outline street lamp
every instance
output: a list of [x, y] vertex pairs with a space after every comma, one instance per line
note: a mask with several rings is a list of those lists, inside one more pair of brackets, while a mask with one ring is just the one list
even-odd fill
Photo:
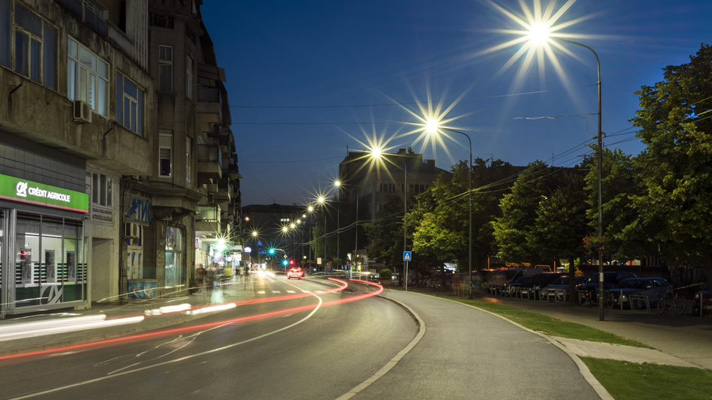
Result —
[[[403, 255], [407, 250], [407, 193], [408, 188], [407, 183], [407, 160], [405, 157], [403, 160], [404, 185], [403, 190], [404, 204], [403, 227]], [[374, 160], [379, 160], [384, 157], [382, 149], [378, 147], [375, 147], [370, 150], [370, 157]], [[404, 290], [407, 291], [408, 289], [408, 262], [404, 260], [403, 263], [404, 267], [403, 268], [405, 276], [404, 285]]]
[[341, 180], [337, 179], [333, 182], [334, 187], [337, 189], [337, 251], [336, 256], [338, 260], [340, 256], [340, 204], [339, 202], [340, 198], [340, 194], [339, 190], [342, 184]]
[[325, 209], [327, 198], [323, 195], [319, 195], [317, 198], [317, 202], [320, 206], [322, 208], [322, 212], [324, 217], [324, 221], [323, 242], [323, 249], [324, 257], [323, 261], [324, 267], [324, 271], [326, 271], [326, 260], [327, 256], [326, 249], [326, 229], [327, 231], [326, 209]]
[[[599, 291], [598, 295], [599, 309], [599, 320], [604, 321], [603, 293], [604, 283], [602, 247], [603, 233], [602, 204], [602, 171], [603, 154], [602, 131], [602, 92], [601, 69], [600, 58], [596, 51], [591, 47], [585, 44], [559, 37], [556, 40], [582, 47], [590, 51], [595, 57], [597, 65], [597, 71], [598, 121], [597, 144], [598, 177], [597, 181], [598, 191], [598, 217], [597, 226], [599, 240], [598, 247], [599, 281]], [[530, 47], [536, 47], [547, 46], [552, 39], [551, 30], [546, 23], [531, 24], [528, 36]]]
[[468, 200], [469, 204], [468, 209], [468, 266], [469, 282], [468, 297], [472, 299], [472, 254], [473, 240], [472, 217], [472, 199], [473, 195], [472, 176], [472, 142], [470, 136], [465, 132], [442, 126], [437, 118], [428, 118], [425, 124], [425, 131], [427, 134], [434, 135], [440, 134], [442, 129], [443, 130], [461, 135], [468, 139], [469, 147], [468, 192]]

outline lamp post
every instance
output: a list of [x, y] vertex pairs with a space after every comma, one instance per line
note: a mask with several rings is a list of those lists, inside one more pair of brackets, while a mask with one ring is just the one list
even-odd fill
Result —
[[[591, 47], [585, 44], [560, 37], [556, 40], [582, 47], [590, 51], [595, 56], [597, 67], [597, 90], [598, 120], [597, 143], [597, 150], [598, 176], [597, 181], [598, 191], [597, 195], [598, 199], [598, 213], [597, 230], [599, 241], [598, 245], [599, 285], [598, 295], [599, 311], [599, 320], [603, 322], [604, 318], [603, 296], [604, 282], [602, 246], [603, 234], [602, 201], [602, 175], [603, 171], [602, 167], [603, 157], [602, 128], [602, 87], [600, 58], [596, 51]], [[548, 27], [537, 24], [533, 24], [529, 32], [529, 45], [533, 47], [538, 46], [547, 45], [551, 36]]]
[[323, 242], [323, 251], [324, 257], [323, 261], [324, 265], [324, 271], [326, 271], [326, 257], [327, 259], [326, 252], [326, 231], [327, 227], [326, 220], [326, 212], [325, 208], [326, 204], [326, 197], [323, 195], [319, 195], [317, 198], [317, 202], [320, 206], [322, 209], [322, 213], [324, 217], [324, 221]]
[[[313, 262], [312, 261], [312, 239], [310, 239], [309, 244], [309, 263]], [[313, 213], [315, 209], [313, 205], [308, 205], [307, 208], [307, 212], [310, 217]]]
[[336, 248], [337, 248], [336, 258], [339, 259], [340, 255], [340, 192], [339, 190], [342, 184], [341, 180], [337, 179], [332, 183], [337, 190], [337, 244]]
[[472, 179], [472, 142], [470, 137], [467, 133], [454, 129], [441, 126], [438, 120], [434, 119], [430, 119], [426, 122], [425, 129], [427, 134], [438, 134], [442, 130], [458, 134], [467, 138], [469, 146], [469, 158], [468, 181], [468, 270], [469, 280], [468, 297], [472, 299], [472, 254], [473, 240], [472, 217], [472, 198], [473, 194]]
[[[407, 195], [408, 191], [407, 180], [407, 158], [403, 158], [403, 164], [402, 168], [404, 176], [404, 183], [403, 192], [404, 204], [403, 227], [403, 253], [407, 252]], [[373, 148], [370, 152], [370, 157], [377, 160], [384, 157], [382, 149], [378, 148]], [[404, 290], [407, 291], [408, 289], [408, 262], [404, 260], [403, 263], [403, 268], [405, 276], [404, 285]]]

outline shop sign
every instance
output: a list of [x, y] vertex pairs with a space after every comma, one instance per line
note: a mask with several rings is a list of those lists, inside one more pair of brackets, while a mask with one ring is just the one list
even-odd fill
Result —
[[138, 223], [142, 225], [148, 225], [152, 222], [151, 213], [152, 203], [146, 199], [138, 197], [132, 197], [127, 203], [125, 210], [126, 210], [125, 218], [126, 222], [131, 222]]
[[85, 213], [89, 212], [89, 198], [88, 194], [44, 184], [0, 174], [0, 198], [13, 201]]

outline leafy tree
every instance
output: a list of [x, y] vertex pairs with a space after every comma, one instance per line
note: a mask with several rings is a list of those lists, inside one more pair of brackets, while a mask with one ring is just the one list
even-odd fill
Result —
[[505, 195], [500, 201], [501, 215], [492, 222], [494, 235], [498, 250], [498, 257], [504, 260], [516, 262], [529, 262], [539, 260], [539, 256], [532, 247], [528, 238], [534, 233], [533, 228], [540, 202], [545, 196], [549, 195], [549, 188], [548, 169], [545, 163], [536, 161], [520, 174], [513, 186], [512, 192]]
[[685, 267], [705, 265], [712, 270], [712, 195], [712, 114], [712, 47], [703, 43], [697, 54], [691, 57], [688, 64], [664, 67], [664, 80], [652, 86], [644, 86], [636, 93], [640, 99], [640, 109], [632, 123], [641, 129], [637, 135], [648, 148], [637, 158], [642, 170], [642, 183], [646, 192], [634, 199], [641, 216], [641, 223], [658, 228], [652, 236], [661, 246], [664, 258], [674, 265]]
[[583, 194], [584, 182], [584, 174], [579, 170], [573, 170], [559, 170], [563, 177], [563, 184], [554, 190], [552, 195], [543, 197], [539, 204], [533, 225], [533, 229], [528, 234], [528, 245], [546, 261], [557, 261], [561, 259], [573, 260], [584, 252], [582, 240], [588, 229], [586, 223], [586, 205]]
[[[620, 150], [604, 149], [603, 154], [602, 204], [603, 216], [603, 234], [605, 239], [590, 240], [588, 247], [589, 254], [597, 257], [597, 246], [602, 243], [605, 256], [615, 259], [623, 260], [643, 257], [650, 249], [650, 245], [647, 224], [639, 219], [639, 211], [632, 200], [642, 192], [640, 182], [640, 173], [636, 171], [634, 159]], [[596, 156], [587, 161], [590, 165], [589, 172], [586, 176], [586, 196], [588, 224], [590, 228], [590, 237], [595, 237], [598, 232], [598, 161]]]
[[400, 266], [402, 262], [402, 240], [403, 236], [402, 225], [403, 207], [402, 199], [397, 196], [390, 196], [381, 211], [377, 213], [375, 221], [369, 223], [364, 226], [369, 242], [368, 250], [369, 254], [393, 270], [400, 270]]

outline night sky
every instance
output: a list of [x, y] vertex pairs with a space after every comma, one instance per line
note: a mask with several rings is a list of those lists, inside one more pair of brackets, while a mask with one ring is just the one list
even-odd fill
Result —
[[[418, 103], [451, 106], [448, 126], [467, 132], [472, 137], [474, 157], [499, 159], [521, 166], [539, 159], [556, 166], [573, 166], [593, 151], [585, 145], [594, 143], [597, 130], [596, 62], [592, 51], [564, 41], [550, 47], [556, 60], [546, 56], [525, 69], [526, 55], [513, 60], [522, 45], [496, 47], [519, 37], [508, 31], [525, 29], [506, 13], [528, 21], [518, 1], [500, 0], [500, 10], [488, 0], [206, 0], [202, 8], [204, 21], [214, 43], [219, 65], [225, 68], [240, 169], [242, 204], [306, 204], [332, 184], [347, 150], [363, 150], [375, 136], [394, 149], [412, 147], [444, 169], [468, 157], [467, 139], [456, 134], [443, 145], [423, 147], [412, 123], [417, 122]], [[581, 0], [556, 2], [549, 16], [564, 8], [564, 14], [553, 23], [557, 34], [573, 34], [567, 38], [590, 46], [600, 55], [602, 72], [604, 145], [637, 155], [643, 148], [630, 121], [639, 106], [635, 90], [661, 80], [664, 66], [685, 64], [703, 43], [712, 43], [712, 0]], [[534, 15], [536, 0], [521, 0]], [[540, 0], [542, 12], [546, 16], [547, 0]]]

